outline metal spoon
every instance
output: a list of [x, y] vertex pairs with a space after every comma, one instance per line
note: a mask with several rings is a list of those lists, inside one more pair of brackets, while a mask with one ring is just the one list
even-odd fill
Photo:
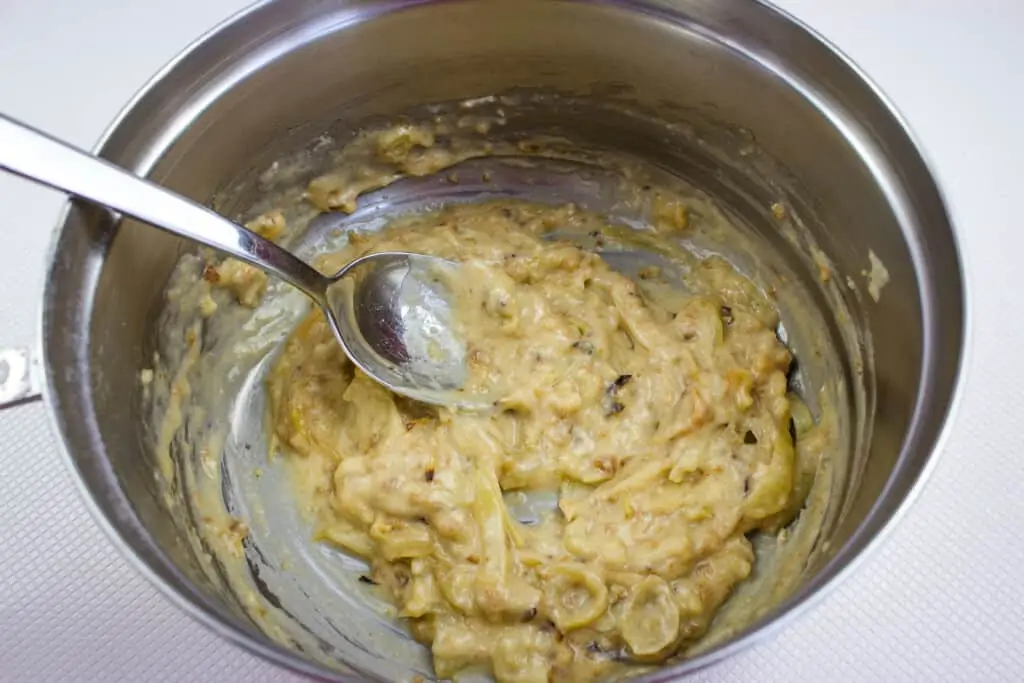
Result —
[[105, 206], [186, 239], [200, 243], [252, 265], [291, 284], [312, 299], [330, 321], [336, 337], [346, 354], [362, 371], [392, 391], [425, 402], [474, 409], [491, 405], [484, 397], [465, 396], [461, 390], [465, 377], [465, 348], [453, 331], [452, 313], [443, 276], [457, 265], [435, 257], [399, 252], [374, 253], [352, 261], [331, 277], [325, 276], [278, 245], [181, 196], [0, 113], [0, 168], [23, 177]]

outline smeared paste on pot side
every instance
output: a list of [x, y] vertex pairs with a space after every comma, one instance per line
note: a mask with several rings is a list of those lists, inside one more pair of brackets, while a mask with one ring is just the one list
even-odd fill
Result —
[[[756, 532], [778, 533], [803, 509], [833, 435], [828, 418], [815, 426], [805, 405], [786, 388], [791, 354], [775, 335], [779, 315], [770, 299], [721, 257], [686, 255], [685, 291], [667, 285], [653, 268], [633, 282], [575, 241], [548, 238], [551, 233], [600, 237], [602, 247], [612, 247], [624, 230], [573, 206], [552, 207], [514, 200], [448, 207], [395, 220], [380, 233], [351, 234], [345, 249], [319, 257], [316, 266], [328, 274], [367, 252], [401, 250], [440, 256], [461, 264], [451, 283], [470, 365], [466, 391], [500, 395], [491, 412], [460, 412], [415, 403], [387, 391], [351, 366], [318, 311], [308, 314], [289, 338], [269, 377], [269, 430], [296, 483], [296, 503], [315, 520], [316, 538], [369, 561], [374, 589], [390, 600], [415, 637], [430, 646], [438, 678], [481, 669], [501, 682], [580, 681], [636, 671], [694, 649], [732, 589], [750, 575], [756, 556], [750, 540]], [[353, 210], [357, 196], [406, 174], [428, 174], [490, 149], [435, 150], [429, 129], [401, 126], [364, 135], [357, 143], [372, 148], [388, 173], [349, 167], [312, 181], [304, 200], [320, 210]], [[209, 257], [197, 302], [204, 318], [215, 314], [220, 300], [254, 307], [266, 285], [265, 275], [240, 262]], [[650, 240], [687, 230], [686, 202], [666, 195], [652, 203]], [[556, 493], [558, 506], [530, 524], [519, 523], [506, 504], [517, 494]], [[208, 512], [199, 531], [213, 547], [229, 548], [245, 535], [232, 521]], [[276, 239], [287, 230], [283, 212], [273, 209], [249, 226]], [[163, 431], [168, 443], [177, 426], [171, 410]], [[823, 508], [825, 489], [818, 487], [813, 504]]]

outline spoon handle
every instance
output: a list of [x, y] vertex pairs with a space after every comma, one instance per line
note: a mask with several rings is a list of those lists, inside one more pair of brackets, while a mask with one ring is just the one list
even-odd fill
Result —
[[228, 220], [211, 210], [103, 160], [0, 113], [0, 168], [50, 187], [100, 204], [189, 240], [197, 242], [239, 259], [281, 278], [298, 288], [319, 303], [323, 303], [328, 280], [313, 268], [278, 245]]

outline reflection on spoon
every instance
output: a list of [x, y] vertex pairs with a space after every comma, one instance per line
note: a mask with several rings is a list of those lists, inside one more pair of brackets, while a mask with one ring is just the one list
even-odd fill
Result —
[[332, 321], [338, 339], [354, 363], [388, 388], [420, 401], [466, 409], [490, 409], [492, 401], [487, 397], [467, 394], [461, 391], [466, 378], [466, 345], [456, 332], [450, 290], [446, 282], [458, 272], [459, 264], [439, 258], [403, 252], [381, 252], [366, 255], [351, 262], [339, 271], [336, 282], [327, 289], [328, 306], [336, 316]]

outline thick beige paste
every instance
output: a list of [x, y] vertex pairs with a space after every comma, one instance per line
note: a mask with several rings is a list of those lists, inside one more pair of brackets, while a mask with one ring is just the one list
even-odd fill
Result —
[[[430, 646], [439, 678], [469, 669], [487, 670], [500, 682], [586, 681], [624, 666], [622, 662], [651, 663], [671, 657], [703, 634], [722, 601], [750, 573], [755, 557], [746, 533], [779, 530], [801, 507], [789, 418], [795, 401], [786, 392], [791, 355], [776, 337], [777, 312], [753, 285], [718, 257], [700, 260], [687, 276], [688, 295], [618, 275], [598, 256], [572, 244], [544, 239], [549, 231], [599, 232], [607, 228], [598, 217], [575, 209], [506, 202], [460, 206], [403, 219], [378, 234], [353, 236], [345, 251], [323, 257], [318, 265], [326, 272], [370, 251], [403, 250], [442, 256], [462, 264], [456, 282], [460, 325], [470, 360], [469, 391], [499, 392], [492, 412], [463, 413], [420, 405], [395, 396], [351, 367], [319, 313], [310, 314], [289, 340], [270, 380], [272, 427], [296, 476], [301, 503], [317, 521], [318, 537], [370, 561], [372, 577], [419, 639]], [[507, 505], [518, 492], [558, 494], [558, 507], [534, 524], [517, 522]]]

